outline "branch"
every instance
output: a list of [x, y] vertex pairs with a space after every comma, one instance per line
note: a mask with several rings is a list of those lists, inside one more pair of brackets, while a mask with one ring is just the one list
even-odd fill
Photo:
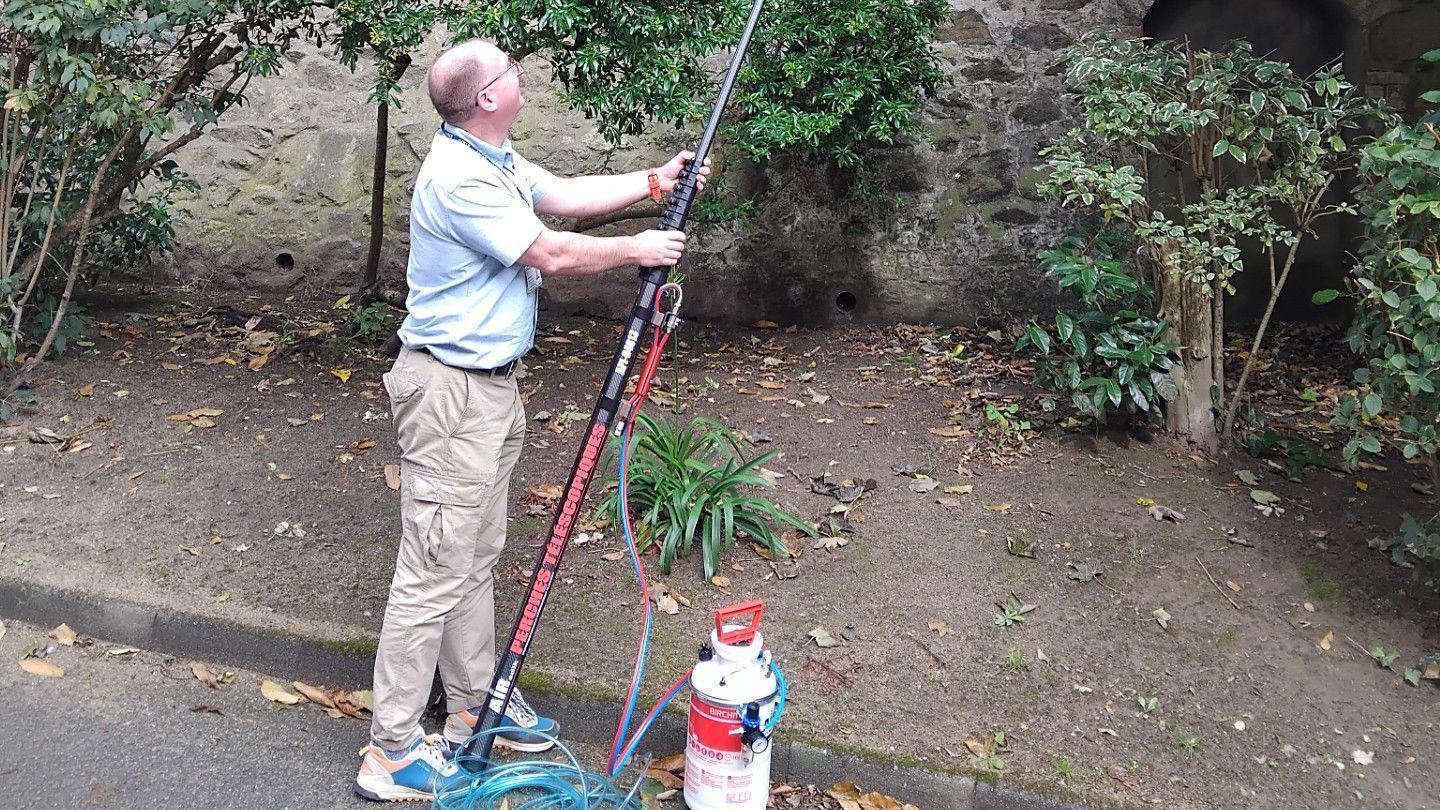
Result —
[[607, 225], [614, 224], [635, 219], [652, 218], [657, 218], [663, 214], [665, 209], [657, 205], [647, 203], [633, 206], [608, 214], [576, 220], [568, 230], [575, 233], [585, 233]]

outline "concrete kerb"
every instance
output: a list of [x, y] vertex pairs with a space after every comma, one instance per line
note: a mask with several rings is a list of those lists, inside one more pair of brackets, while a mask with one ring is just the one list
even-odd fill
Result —
[[[354, 648], [355, 642], [332, 642], [110, 598], [94, 596], [0, 576], [0, 616], [46, 627], [65, 622], [81, 633], [187, 658], [207, 660], [316, 683], [369, 684], [373, 655]], [[846, 779], [928, 810], [996, 810], [1022, 808], [1061, 810], [1080, 807], [1052, 797], [977, 781], [971, 777], [883, 761], [796, 740], [779, 739], [773, 748], [772, 780], [826, 786]], [[564, 693], [528, 685], [527, 692], [546, 692], [541, 701], [571, 739], [606, 747], [614, 732], [615, 702], [601, 698]], [[647, 739], [646, 749], [667, 753], [684, 748], [685, 728], [681, 717], [666, 715], [658, 719]]]

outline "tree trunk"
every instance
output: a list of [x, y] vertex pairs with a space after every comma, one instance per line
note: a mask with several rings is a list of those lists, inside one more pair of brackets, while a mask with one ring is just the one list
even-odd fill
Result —
[[385, 227], [384, 212], [388, 142], [388, 104], [382, 101], [377, 104], [370, 215], [370, 236], [366, 263], [358, 294], [358, 306], [362, 308], [374, 299], [378, 290], [378, 274]]
[[1180, 345], [1178, 362], [1171, 369], [1171, 377], [1178, 391], [1177, 397], [1166, 403], [1166, 427], [1173, 436], [1191, 443], [1208, 452], [1213, 452], [1219, 447], [1212, 399], [1212, 388], [1216, 382], [1214, 357], [1216, 352], [1212, 302], [1201, 286], [1167, 269], [1160, 270], [1159, 313], [1170, 325], [1165, 340]]

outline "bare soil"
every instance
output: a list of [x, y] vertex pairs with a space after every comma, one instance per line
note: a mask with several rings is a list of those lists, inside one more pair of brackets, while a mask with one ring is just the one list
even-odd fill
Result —
[[[796, 539], [797, 559], [770, 562], [743, 541], [724, 557], [725, 588], [703, 583], [693, 556], [660, 579], [691, 602], [676, 616], [657, 614], [650, 679], [657, 689], [688, 665], [716, 607], [755, 596], [766, 600], [765, 637], [793, 684], [784, 728], [808, 739], [938, 768], [959, 769], [1100, 804], [1200, 807], [1440, 807], [1440, 693], [1434, 680], [1408, 686], [1399, 671], [1440, 648], [1437, 602], [1372, 544], [1395, 530], [1403, 511], [1426, 512], [1423, 470], [1396, 459], [1351, 472], [1312, 466], [1294, 479], [1243, 452], [1215, 460], [1152, 438], [1095, 430], [1028, 385], [1029, 370], [1006, 352], [1010, 335], [908, 326], [811, 332], [687, 326], [649, 412], [712, 416], [744, 432], [759, 450], [778, 449], [776, 499], [811, 521], [828, 514], [838, 500], [812, 491], [810, 476], [875, 484], [850, 506], [848, 543], [829, 551]], [[92, 344], [42, 369], [39, 410], [0, 428], [0, 573], [337, 639], [359, 639], [378, 630], [396, 547], [398, 503], [383, 471], [397, 456], [380, 377], [389, 362], [370, 351], [306, 335], [343, 317], [326, 303], [239, 301], [237, 309], [268, 316], [251, 328], [207, 313], [207, 303], [170, 297], [129, 298], [101, 313]], [[619, 327], [609, 321], [542, 320], [544, 338], [523, 382], [533, 426], [512, 492], [511, 542], [500, 566], [500, 615], [509, 617], [550, 521], [530, 489], [563, 483]], [[621, 692], [636, 641], [639, 598], [613, 531], [569, 550], [528, 666], [566, 688]], [[1327, 421], [1339, 379], [1334, 336], [1291, 333], [1255, 383], [1269, 423], [1339, 453]], [[1032, 429], [1008, 434], [985, 418], [985, 405], [1015, 404]], [[251, 371], [269, 329], [299, 340]], [[1036, 607], [1014, 626], [997, 625], [998, 604], [1011, 598]], [[1284, 513], [1257, 510], [1251, 489], [1274, 492]], [[1375, 645], [1401, 653], [1392, 671], [1369, 657]], [[930, 465], [936, 488], [923, 481], [894, 470]], [[821, 649], [808, 634], [820, 626], [842, 643]], [[1184, 514], [1180, 523], [1152, 518], [1150, 503]], [[69, 445], [28, 441], [37, 428], [49, 429]], [[1081, 582], [1080, 567], [1104, 572]]]

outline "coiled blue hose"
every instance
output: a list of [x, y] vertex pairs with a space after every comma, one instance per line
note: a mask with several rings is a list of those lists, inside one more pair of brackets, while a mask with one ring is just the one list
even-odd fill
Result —
[[637, 795], [642, 780], [637, 778], [633, 786], [626, 791], [612, 779], [583, 769], [572, 751], [556, 738], [533, 730], [502, 726], [479, 734], [495, 734], [514, 730], [550, 739], [565, 760], [527, 760], [504, 763], [485, 761], [477, 756], [469, 757], [467, 762], [484, 767], [466, 768], [466, 757], [458, 758], [443, 770], [435, 793], [434, 806], [443, 810], [528, 810], [643, 810], [643, 804]]

